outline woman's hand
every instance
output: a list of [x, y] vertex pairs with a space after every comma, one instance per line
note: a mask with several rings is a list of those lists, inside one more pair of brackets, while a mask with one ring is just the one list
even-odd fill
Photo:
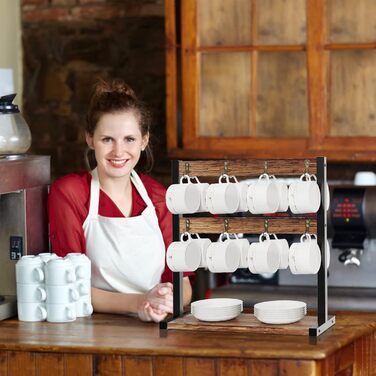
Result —
[[138, 314], [139, 318], [143, 321], [151, 321], [158, 322], [162, 320], [166, 317], [168, 313], [173, 313], [173, 292], [172, 294], [173, 285], [168, 282], [166, 283], [161, 283], [157, 285], [149, 291], [141, 296], [138, 307]]

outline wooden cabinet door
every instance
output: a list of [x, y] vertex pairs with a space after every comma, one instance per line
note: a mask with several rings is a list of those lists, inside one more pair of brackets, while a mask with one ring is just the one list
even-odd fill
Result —
[[376, 42], [376, 20], [370, 15], [376, 13], [376, 3], [372, 0], [360, 0], [355, 3], [349, 0], [166, 0], [167, 72], [167, 115], [168, 149], [171, 157], [198, 158], [238, 157], [275, 158], [326, 156], [336, 160], [376, 160]]

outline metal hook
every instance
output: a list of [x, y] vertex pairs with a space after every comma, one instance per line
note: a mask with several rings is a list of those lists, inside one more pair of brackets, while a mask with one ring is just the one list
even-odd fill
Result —
[[228, 162], [226, 159], [224, 162], [224, 174], [227, 175], [228, 175]]
[[310, 219], [306, 219], [305, 224], [305, 233], [309, 234], [307, 233], [309, 233], [310, 225], [311, 220]]
[[229, 221], [226, 217], [224, 220], [224, 228], [225, 232], [228, 232], [229, 228]]
[[268, 161], [264, 161], [264, 174], [267, 174], [268, 170]]
[[265, 219], [264, 222], [264, 232], [267, 233], [268, 233], [269, 220], [267, 219]]
[[186, 217], [185, 222], [186, 232], [190, 232], [190, 219], [187, 219]]
[[309, 171], [309, 168], [310, 162], [307, 158], [305, 161], [304, 159], [304, 172], [306, 175]]
[[190, 166], [189, 162], [185, 162], [185, 175], [189, 175], [189, 172]]

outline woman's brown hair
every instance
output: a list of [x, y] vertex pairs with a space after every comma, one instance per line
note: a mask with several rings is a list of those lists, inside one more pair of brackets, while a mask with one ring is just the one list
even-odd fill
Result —
[[[121, 79], [116, 79], [109, 81], [101, 79], [95, 84], [86, 118], [86, 124], [85, 131], [92, 137], [102, 115], [109, 113], [125, 112], [132, 111], [138, 120], [142, 136], [150, 135], [151, 120], [150, 112], [144, 102], [139, 99], [131, 88]], [[153, 165], [154, 160], [150, 144], [150, 136], [149, 141], [144, 151], [144, 165], [143, 170], [150, 171]], [[89, 149], [87, 156], [87, 161], [91, 169], [96, 166], [96, 162], [93, 150]]]

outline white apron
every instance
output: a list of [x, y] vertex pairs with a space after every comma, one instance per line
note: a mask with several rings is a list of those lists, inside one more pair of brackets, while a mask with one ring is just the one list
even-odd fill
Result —
[[140, 216], [126, 218], [106, 217], [98, 215], [100, 185], [96, 168], [91, 173], [90, 204], [89, 213], [83, 225], [87, 248], [87, 255], [90, 259], [92, 264], [92, 286], [103, 290], [127, 293], [143, 293], [149, 290], [159, 283], [165, 266], [165, 246], [154, 207], [140, 178], [133, 169], [131, 173], [131, 181], [137, 190], [147, 206]]

